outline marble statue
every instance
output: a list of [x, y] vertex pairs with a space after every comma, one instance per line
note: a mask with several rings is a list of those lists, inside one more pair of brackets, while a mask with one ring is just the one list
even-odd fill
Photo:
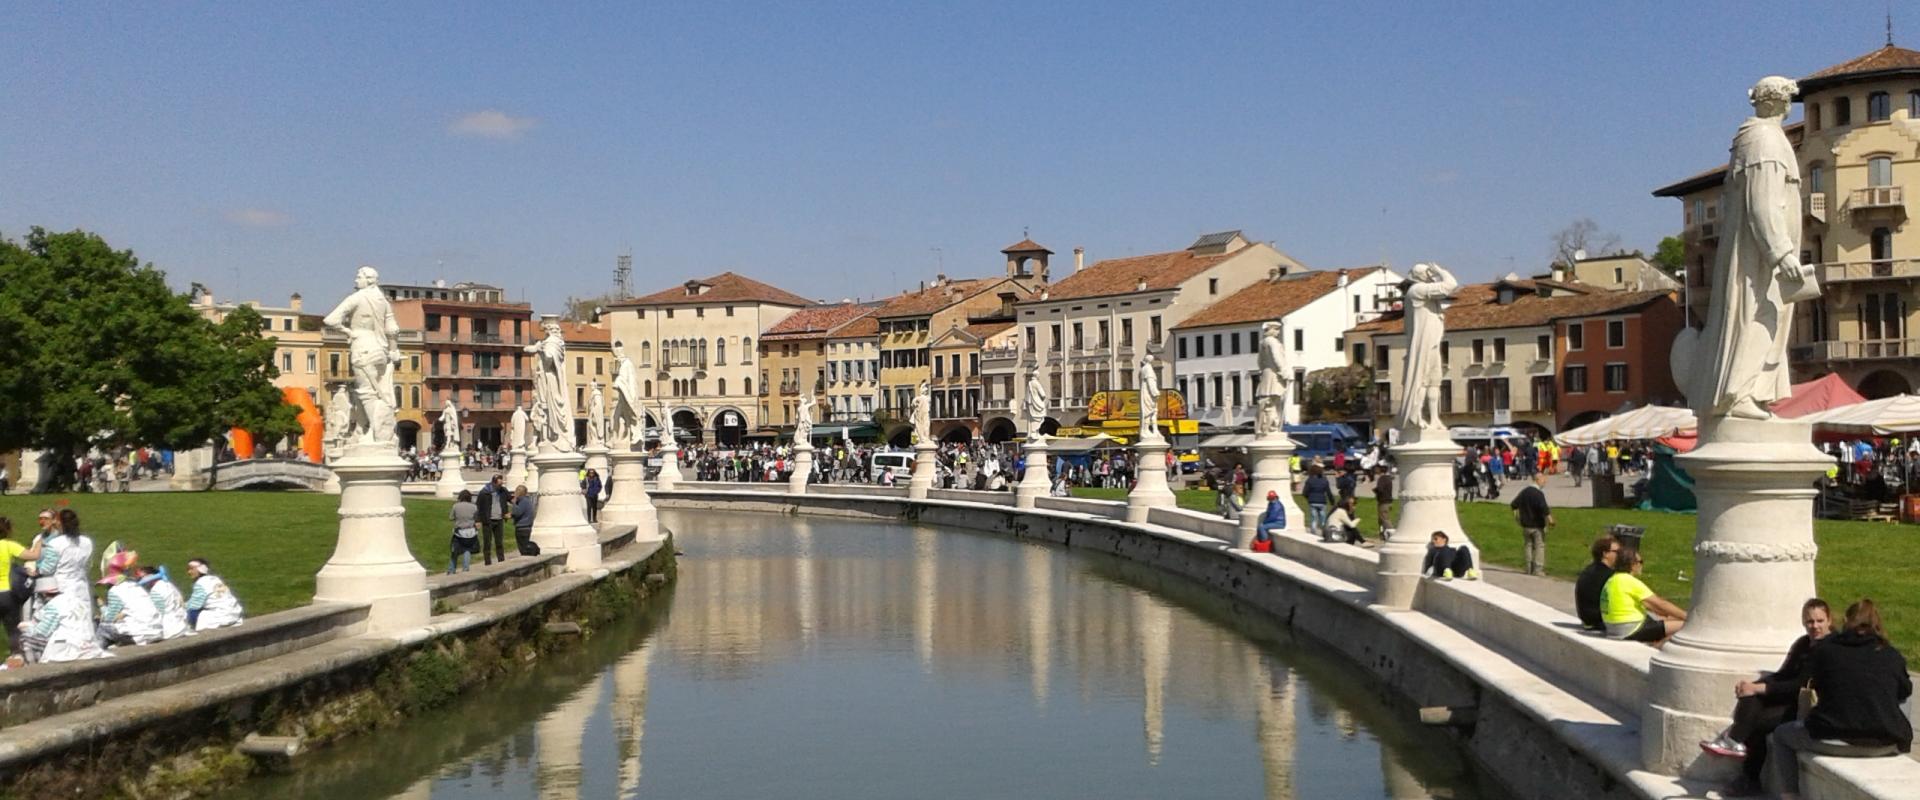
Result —
[[439, 420], [444, 439], [444, 449], [456, 450], [460, 449], [461, 441], [461, 428], [459, 411], [454, 400], [450, 397], [439, 416]]
[[358, 438], [361, 443], [396, 444], [397, 438], [394, 398], [393, 367], [402, 357], [396, 343], [400, 329], [388, 300], [378, 286], [378, 271], [369, 265], [357, 269], [354, 291], [323, 319], [324, 328], [345, 334], [349, 343], [349, 361], [353, 384], [350, 438]]
[[810, 444], [814, 421], [813, 416], [816, 405], [813, 395], [809, 392], [802, 392], [798, 404], [794, 440], [795, 445]]
[[1285, 419], [1285, 405], [1291, 390], [1292, 376], [1289, 368], [1287, 353], [1282, 336], [1282, 325], [1277, 321], [1269, 321], [1262, 324], [1258, 363], [1259, 374], [1257, 392], [1258, 412], [1256, 418], [1256, 432], [1261, 435], [1284, 433]]
[[549, 432], [547, 407], [537, 399], [532, 406], [530, 417], [531, 444], [536, 447], [545, 442]]
[[1034, 441], [1045, 437], [1041, 431], [1049, 412], [1049, 399], [1047, 390], [1040, 378], [1039, 370], [1036, 369], [1030, 376], [1026, 386], [1024, 406], [1027, 423], [1027, 438]]
[[630, 448], [641, 441], [644, 435], [640, 409], [640, 394], [634, 365], [624, 352], [622, 342], [616, 340], [613, 344], [614, 370], [612, 385], [614, 397], [610, 420], [610, 439], [617, 447]]
[[1458, 281], [1447, 270], [1435, 264], [1416, 264], [1409, 274], [1411, 284], [1403, 298], [1408, 339], [1404, 364], [1402, 404], [1397, 427], [1406, 434], [1421, 430], [1446, 430], [1440, 415], [1442, 367], [1439, 351], [1445, 334], [1443, 304], [1458, 291]]
[[931, 442], [931, 425], [930, 410], [931, 394], [930, 381], [923, 379], [917, 386], [912, 402], [911, 421], [914, 436], [917, 441]]
[[1139, 417], [1141, 437], [1160, 437], [1158, 407], [1161, 391], [1157, 359], [1150, 353], [1146, 353], [1138, 362], [1136, 383], [1139, 391]]
[[606, 446], [606, 405], [602, 385], [596, 380], [592, 380], [588, 389], [587, 443], [589, 447], [599, 448]]
[[573, 414], [564, 379], [566, 349], [559, 322], [549, 318], [542, 324], [546, 334], [544, 338], [524, 348], [525, 352], [536, 354], [535, 374], [535, 391], [536, 403], [545, 407], [544, 419], [538, 424], [540, 445], [571, 453], [574, 449], [573, 438], [569, 429]]
[[661, 431], [660, 438], [662, 446], [671, 446], [677, 448], [678, 444], [677, 433], [672, 422], [672, 417], [669, 405], [663, 401], [659, 407], [659, 426]]
[[1800, 264], [1801, 190], [1796, 154], [1781, 125], [1799, 88], [1793, 80], [1775, 76], [1761, 79], [1748, 93], [1755, 113], [1742, 124], [1734, 139], [1722, 194], [1721, 228], [1726, 232], [1717, 250], [1710, 304], [1704, 330], [1685, 329], [1675, 341], [1671, 361], [1676, 381], [1701, 421], [1713, 417], [1769, 420], [1768, 404], [1790, 395], [1788, 348], [1793, 303], [1818, 298], [1819, 289], [1811, 267]]
[[510, 421], [509, 438], [509, 444], [511, 449], [517, 452], [523, 450], [528, 445], [528, 435], [529, 417], [525, 406], [517, 405]]
[[325, 448], [328, 455], [332, 456], [347, 443], [352, 415], [351, 401], [345, 384], [336, 384], [328, 404], [325, 419]]

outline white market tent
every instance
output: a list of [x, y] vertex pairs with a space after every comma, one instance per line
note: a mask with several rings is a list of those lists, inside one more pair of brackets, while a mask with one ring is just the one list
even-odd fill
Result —
[[1564, 444], [1586, 445], [1613, 440], [1632, 440], [1655, 439], [1670, 436], [1676, 433], [1693, 431], [1698, 427], [1695, 415], [1690, 409], [1664, 406], [1645, 406], [1560, 433], [1554, 438]]
[[1920, 396], [1903, 394], [1890, 397], [1837, 407], [1811, 414], [1798, 420], [1810, 422], [1823, 429], [1855, 433], [1886, 434], [1920, 431]]

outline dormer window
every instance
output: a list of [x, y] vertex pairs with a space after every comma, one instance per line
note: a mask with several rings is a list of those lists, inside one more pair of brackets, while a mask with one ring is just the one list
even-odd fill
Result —
[[1516, 300], [1517, 294], [1515, 288], [1509, 285], [1501, 285], [1497, 290], [1497, 303], [1500, 305], [1510, 305]]

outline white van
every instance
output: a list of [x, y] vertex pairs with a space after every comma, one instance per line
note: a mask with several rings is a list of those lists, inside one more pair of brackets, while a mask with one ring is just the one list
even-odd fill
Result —
[[913, 454], [909, 452], [882, 452], [871, 455], [870, 465], [870, 479], [875, 483], [879, 483], [885, 474], [891, 471], [896, 481], [903, 483], [911, 477]]

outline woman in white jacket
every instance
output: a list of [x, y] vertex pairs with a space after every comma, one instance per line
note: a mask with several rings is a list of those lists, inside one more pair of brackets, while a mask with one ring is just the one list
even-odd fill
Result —
[[148, 645], [161, 639], [162, 629], [160, 614], [149, 594], [131, 574], [137, 560], [137, 552], [128, 550], [114, 555], [106, 567], [107, 575], [99, 583], [110, 586], [107, 604], [101, 615], [98, 634], [102, 648], [120, 644]]
[[188, 562], [189, 573], [195, 576], [193, 591], [186, 604], [187, 613], [195, 631], [203, 631], [241, 624], [243, 609], [236, 597], [220, 577], [212, 573], [209, 562], [203, 558], [195, 558]]
[[183, 595], [172, 582], [164, 566], [158, 567], [136, 567], [140, 585], [145, 588], [159, 616], [162, 641], [192, 633]]

